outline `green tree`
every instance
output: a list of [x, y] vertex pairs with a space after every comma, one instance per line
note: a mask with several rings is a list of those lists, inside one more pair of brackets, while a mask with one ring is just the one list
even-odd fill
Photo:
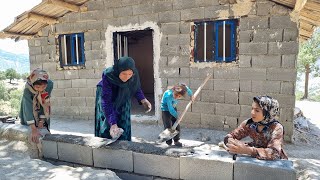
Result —
[[6, 88], [4, 83], [2, 82], [0, 82], [0, 100], [2, 100], [7, 101], [9, 98], [9, 94], [7, 88]]
[[304, 42], [300, 45], [298, 57], [298, 62], [297, 71], [300, 73], [304, 73], [305, 75], [305, 88], [303, 97], [300, 99], [307, 99], [308, 97], [308, 93], [309, 77], [310, 73], [319, 73], [319, 68], [316, 64], [317, 61], [320, 57], [320, 30], [319, 28], [314, 31], [313, 35], [308, 41]]
[[0, 80], [5, 80], [6, 79], [5, 72], [4, 71], [0, 71]]
[[29, 75], [29, 73], [25, 73], [21, 74], [21, 79], [26, 80]]
[[6, 78], [9, 79], [10, 79], [10, 84], [12, 80], [15, 79], [19, 78], [19, 74], [12, 68], [8, 69], [5, 71]]

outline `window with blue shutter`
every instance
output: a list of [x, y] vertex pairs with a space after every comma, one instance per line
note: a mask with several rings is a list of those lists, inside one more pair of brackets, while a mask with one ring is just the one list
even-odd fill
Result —
[[84, 49], [84, 33], [77, 33], [73, 34], [69, 34], [59, 35], [59, 45], [60, 59], [60, 63], [61, 67], [66, 66], [84, 66], [85, 62]]
[[218, 21], [196, 22], [194, 26], [194, 62], [231, 62], [236, 60], [236, 50], [237, 52], [236, 44], [237, 40], [236, 39], [236, 34], [237, 20], [220, 20]]

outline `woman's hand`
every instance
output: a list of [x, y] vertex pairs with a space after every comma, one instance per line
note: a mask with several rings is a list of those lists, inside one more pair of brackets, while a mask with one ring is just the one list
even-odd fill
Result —
[[195, 96], [193, 94], [190, 98], [193, 103], [195, 100]]
[[37, 127], [35, 125], [31, 125], [32, 132], [31, 133], [31, 138], [32, 142], [37, 143], [38, 145], [39, 141], [39, 137], [41, 136], [39, 131]]
[[250, 147], [246, 144], [243, 142], [233, 138], [228, 138], [228, 143], [226, 144], [227, 146], [227, 151], [231, 152], [229, 153], [240, 154], [246, 154], [251, 155], [253, 151], [251, 147]]
[[150, 112], [152, 110], [152, 106], [150, 102], [145, 98], [146, 99], [142, 99], [141, 102], [146, 110], [146, 113]]
[[111, 126], [110, 130], [110, 134], [112, 138], [115, 138], [118, 134], [120, 130], [119, 129], [117, 125], [118, 124], [115, 124]]

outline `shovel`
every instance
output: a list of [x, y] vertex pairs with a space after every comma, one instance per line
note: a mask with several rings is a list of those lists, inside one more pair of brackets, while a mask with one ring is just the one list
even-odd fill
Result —
[[[163, 131], [160, 133], [158, 138], [161, 140], [157, 141], [160, 143], [166, 141], [167, 141], [173, 138], [178, 134], [179, 134], [179, 131], [176, 130], [176, 128], [181, 121], [184, 116], [191, 105], [193, 101], [191, 99], [189, 102], [182, 113], [178, 120], [175, 122], [171, 128], [168, 128]], [[210, 78], [211, 76], [211, 74], [208, 74], [204, 81], [196, 91], [194, 94], [194, 98], [195, 100], [201, 90], [205, 85]]]

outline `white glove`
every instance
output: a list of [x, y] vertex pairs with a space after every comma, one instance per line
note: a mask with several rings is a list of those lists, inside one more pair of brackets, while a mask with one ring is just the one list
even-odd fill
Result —
[[146, 99], [141, 100], [141, 102], [146, 110], [146, 113], [150, 112], [152, 110], [152, 106], [150, 102], [145, 98]]

